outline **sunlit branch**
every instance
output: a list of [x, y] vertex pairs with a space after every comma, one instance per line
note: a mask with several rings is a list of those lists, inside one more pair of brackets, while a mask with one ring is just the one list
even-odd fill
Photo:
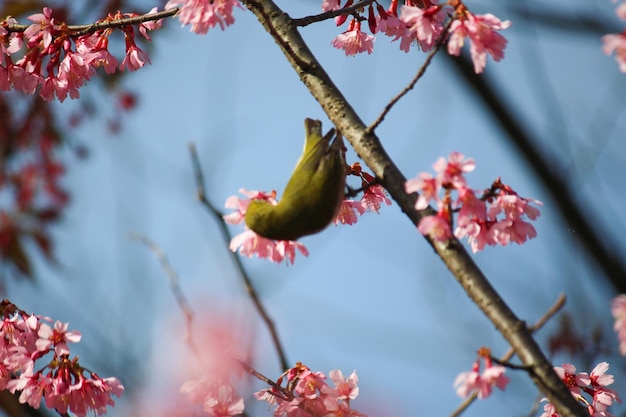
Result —
[[[91, 33], [110, 28], [117, 28], [132, 25], [136, 25], [151, 21], [156, 21], [166, 17], [170, 17], [176, 15], [181, 8], [176, 7], [171, 9], [155, 13], [121, 19], [106, 21], [83, 25], [70, 25], [66, 26], [66, 29], [71, 32], [71, 36], [80, 36]], [[5, 26], [5, 29], [9, 32], [23, 32], [31, 25], [19, 24], [10, 24]]]

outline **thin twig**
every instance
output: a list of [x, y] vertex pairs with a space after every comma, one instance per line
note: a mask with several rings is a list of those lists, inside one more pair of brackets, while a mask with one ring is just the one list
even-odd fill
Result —
[[[548, 311], [532, 326], [528, 329], [533, 333], [537, 331], [561, 309], [566, 304], [566, 297], [564, 294], [560, 294], [556, 301]], [[460, 404], [454, 412], [450, 414], [450, 417], [458, 417], [463, 412], [476, 400], [478, 392], [474, 391], [471, 395]], [[509, 361], [513, 357], [514, 353], [513, 348], [509, 348], [507, 351], [499, 360], [501, 362]]]
[[[110, 28], [116, 28], [125, 26], [141, 24], [150, 21], [155, 21], [166, 17], [175, 16], [181, 8], [176, 7], [174, 8], [151, 14], [146, 14], [138, 16], [115, 20], [98, 22], [90, 24], [80, 25], [67, 25], [67, 30], [72, 31], [71, 36], [80, 36], [91, 33]], [[32, 24], [10, 24], [5, 26], [6, 30], [9, 32], [23, 32]]]
[[178, 275], [169, 262], [165, 253], [160, 248], [158, 245], [145, 236], [134, 231], [130, 236], [133, 239], [143, 244], [151, 250], [156, 256], [169, 279], [170, 287], [185, 317], [186, 327], [186, 340], [189, 345], [193, 347], [192, 336], [192, 324], [194, 313], [180, 286], [180, 281]]
[[373, 132], [382, 122], [387, 114], [398, 101], [411, 90], [412, 90], [421, 77], [424, 75], [426, 70], [434, 57], [444, 43], [447, 37], [449, 29], [454, 19], [450, 19], [441, 33], [439, 38], [431, 52], [428, 55], [426, 59], [409, 84], [396, 96], [388, 103], [375, 121], [371, 125], [367, 127], [366, 132], [369, 133]]
[[353, 5], [337, 10], [328, 11], [317, 15], [309, 16], [302, 18], [295, 18], [291, 20], [295, 26], [302, 27], [318, 22], [334, 18], [338, 16], [345, 15], [349, 14], [357, 10], [365, 7], [373, 3], [376, 0], [365, 0]]
[[[240, 257], [229, 250], [230, 255], [236, 266], [245, 288], [259, 314], [266, 325], [269, 331], [278, 356], [282, 370], [285, 370], [289, 368], [287, 359], [276, 329], [273, 322], [262, 303], [252, 283], [250, 278], [241, 261]], [[223, 214], [208, 200], [205, 187], [204, 177], [195, 146], [192, 142], [189, 147], [196, 184], [197, 198], [215, 219], [217, 222], [224, 240], [227, 244], [231, 241], [232, 237], [223, 218]]]

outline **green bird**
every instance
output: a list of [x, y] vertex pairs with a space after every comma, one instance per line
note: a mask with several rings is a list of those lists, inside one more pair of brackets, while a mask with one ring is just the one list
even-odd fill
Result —
[[245, 221], [248, 227], [259, 235], [274, 240], [296, 240], [301, 237], [319, 232], [331, 223], [337, 215], [345, 194], [346, 174], [346, 166], [342, 136], [337, 134], [336, 139], [330, 144], [336, 130], [332, 129], [323, 137], [321, 121], [306, 118], [305, 123], [306, 137], [302, 156], [300, 157], [278, 204], [274, 205], [264, 200], [254, 200], [250, 202], [245, 217]]

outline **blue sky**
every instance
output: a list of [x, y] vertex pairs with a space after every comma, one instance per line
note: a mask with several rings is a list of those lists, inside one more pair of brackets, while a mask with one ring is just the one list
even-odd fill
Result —
[[[249, 317], [252, 310], [214, 221], [197, 201], [187, 143], [196, 143], [207, 181], [209, 197], [218, 207], [240, 188], [282, 191], [302, 148], [304, 117], [322, 119], [326, 130], [332, 126], [265, 31], [246, 10], [235, 12], [236, 24], [224, 31], [213, 30], [206, 36], [197, 36], [173, 21], [153, 37], [152, 65], [125, 77], [123, 86], [140, 94], [140, 107], [123, 119], [123, 133], [111, 138], [102, 122], [92, 122], [73, 134], [91, 149], [86, 162], [73, 161], [66, 182], [74, 198], [63, 222], [56, 230], [58, 266], [38, 263], [39, 283], [11, 285], [9, 296], [22, 308], [63, 320], [84, 333], [81, 361], [112, 365], [126, 355], [142, 363], [150, 355], [149, 377], [153, 382], [167, 378], [167, 366], [161, 366], [172, 348], [168, 328], [184, 323], [165, 276], [153, 254], [128, 236], [138, 231], [159, 244], [180, 276], [182, 288], [198, 311], [207, 305], [229, 311], [234, 317]], [[349, 374], [354, 368], [359, 373], [362, 397], [352, 405], [359, 410], [374, 402], [398, 415], [447, 415], [460, 403], [451, 385], [457, 374], [470, 368], [477, 348], [486, 344], [498, 355], [508, 346], [466, 296], [423, 239], [395, 204], [363, 217], [355, 226], [332, 226], [320, 234], [302, 239], [311, 253], [308, 258], [298, 256], [293, 267], [256, 259], [244, 261], [276, 325], [290, 359], [324, 372], [338, 368]], [[476, 159], [477, 170], [467, 177], [474, 189], [487, 188], [498, 175], [523, 196], [542, 200], [545, 204], [536, 226], [539, 236], [523, 246], [488, 248], [474, 258], [517, 314], [530, 323], [538, 319], [562, 291], [569, 295], [568, 310], [576, 313], [581, 331], [589, 330], [599, 320], [611, 326], [607, 301], [612, 294], [586, 259], [539, 184], [441, 56], [437, 57], [417, 87], [394, 108], [377, 131], [384, 147], [407, 177], [430, 170], [436, 159], [456, 150]], [[570, 167], [562, 173], [580, 179], [576, 192], [602, 227], [611, 226], [606, 236], [621, 237], [623, 232], [624, 121], [615, 117], [615, 129], [601, 138], [593, 137], [593, 122], [609, 112], [603, 104], [623, 95], [625, 83], [613, 60], [602, 55], [599, 40], [566, 37], [545, 31], [532, 36], [514, 23], [505, 33], [509, 41], [504, 62], [488, 61], [486, 75], [493, 79], [555, 157], [555, 164]], [[303, 36], [341, 90], [366, 122], [374, 120], [384, 106], [413, 76], [425, 56], [416, 50], [406, 54], [382, 35], [376, 38], [374, 54], [347, 58], [329, 44], [340, 30], [329, 22], [302, 29]], [[466, 415], [525, 415], [537, 393], [524, 375], [513, 373], [511, 388], [473, 406]], [[277, 378], [278, 365], [261, 324], [253, 332], [259, 371]], [[318, 3], [300, 1], [282, 4], [293, 17], [318, 13]], [[554, 101], [548, 101], [534, 71], [541, 66], [548, 69], [545, 81], [554, 93]], [[96, 88], [81, 90], [83, 96], [99, 100]], [[591, 155], [593, 163], [578, 171], [582, 157]], [[59, 105], [61, 115], [81, 101]], [[489, 2], [476, 2], [477, 11], [484, 11]], [[111, 415], [126, 415], [121, 409], [109, 411]], [[117, 353], [100, 357], [99, 349]], [[606, 1], [607, 17], [613, 7]], [[268, 412], [262, 405], [257, 416]]]

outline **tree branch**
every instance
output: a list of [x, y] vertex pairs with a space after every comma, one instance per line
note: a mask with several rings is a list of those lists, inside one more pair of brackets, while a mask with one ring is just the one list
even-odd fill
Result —
[[[329, 77], [303, 40], [289, 16], [270, 0], [242, 0], [246, 7], [251, 10], [277, 43], [303, 82], [341, 133], [347, 138], [358, 154], [374, 173], [410, 220], [416, 225], [422, 217], [433, 213], [432, 207], [421, 211], [415, 210], [416, 194], [408, 195], [404, 190], [405, 178], [387, 154], [376, 134], [367, 131], [367, 127]], [[457, 239], [442, 243], [426, 237], [430, 244], [471, 298], [509, 342], [524, 365], [531, 367], [531, 377], [540, 390], [545, 394], [563, 417], [587, 417], [587, 411], [578, 404], [554, 371], [552, 365], [545, 357], [523, 321], [518, 318], [500, 297]]]

